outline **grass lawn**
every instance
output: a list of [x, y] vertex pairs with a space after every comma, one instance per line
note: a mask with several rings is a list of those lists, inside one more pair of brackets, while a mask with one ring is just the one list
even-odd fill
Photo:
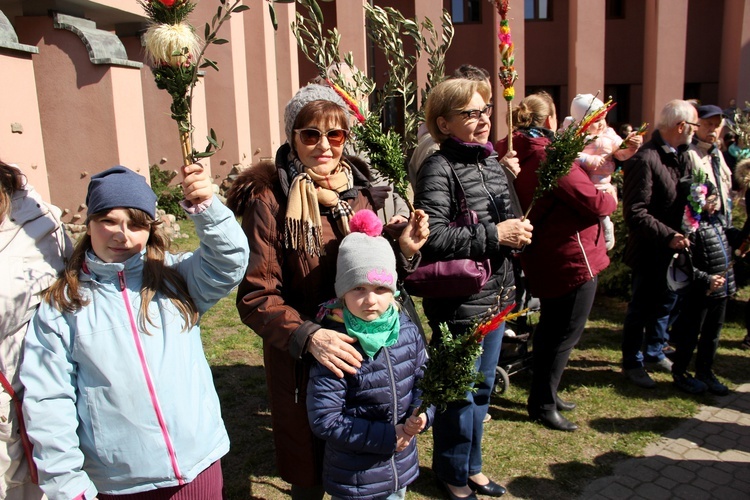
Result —
[[[512, 376], [506, 393], [494, 396], [490, 410], [492, 420], [484, 426], [484, 472], [508, 488], [510, 493], [503, 498], [556, 499], [574, 499], [590, 481], [611, 473], [614, 464], [627, 458], [640, 456], [645, 447], [695, 413], [700, 404], [712, 402], [712, 396], [688, 396], [671, 387], [669, 374], [654, 374], [658, 387], [653, 390], [640, 389], [625, 382], [619, 371], [621, 327], [626, 305], [621, 299], [598, 297], [582, 340], [574, 352], [561, 384], [561, 398], [576, 402], [579, 407], [569, 417], [581, 427], [576, 433], [555, 432], [528, 421], [525, 408], [530, 376], [525, 370]], [[232, 446], [230, 453], [222, 460], [227, 498], [233, 500], [254, 498], [277, 499], [289, 497], [289, 486], [276, 475], [260, 338], [240, 322], [234, 305], [236, 296], [232, 294], [218, 304], [203, 317], [202, 326], [205, 350], [213, 372]], [[750, 352], [739, 349], [744, 333], [744, 308], [750, 289], [744, 288], [736, 299], [731, 300], [714, 370], [729, 387], [748, 381], [747, 369]], [[429, 431], [419, 438], [421, 475], [406, 494], [409, 499], [443, 498], [431, 471], [432, 438]], [[198, 242], [193, 237], [179, 242], [183, 250], [194, 248]], [[184, 232], [192, 234], [190, 223], [181, 222]]]

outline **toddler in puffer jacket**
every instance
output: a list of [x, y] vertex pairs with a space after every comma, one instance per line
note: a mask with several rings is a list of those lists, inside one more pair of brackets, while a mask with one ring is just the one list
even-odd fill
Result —
[[[691, 211], [687, 206], [684, 226], [689, 233], [692, 268], [692, 282], [685, 293], [681, 310], [669, 335], [675, 344], [672, 370], [674, 385], [680, 390], [693, 394], [697, 394], [707, 391], [719, 395], [728, 394], [728, 388], [713, 374], [713, 363], [726, 313], [728, 298], [735, 293], [736, 287], [732, 265], [731, 245], [741, 239], [740, 231], [727, 225], [722, 215], [717, 212], [718, 200], [715, 187], [707, 182], [705, 204], [698, 217], [686, 215]], [[695, 378], [687, 370], [696, 347]]]
[[420, 469], [415, 437], [432, 423], [434, 407], [418, 415], [414, 414], [421, 401], [417, 381], [422, 378], [427, 356], [424, 341], [417, 328], [407, 315], [400, 312], [395, 300], [397, 280], [395, 256], [389, 243], [381, 236], [382, 224], [373, 211], [361, 210], [353, 216], [350, 224], [352, 232], [343, 239], [338, 253], [335, 289], [338, 298], [323, 305], [317, 319], [328, 328], [339, 330], [347, 335], [365, 359], [356, 374], [340, 378], [316, 361], [311, 370], [307, 396], [308, 415], [313, 434], [326, 441], [323, 475], [324, 489], [335, 499], [391, 499], [404, 498], [406, 487], [417, 478]]

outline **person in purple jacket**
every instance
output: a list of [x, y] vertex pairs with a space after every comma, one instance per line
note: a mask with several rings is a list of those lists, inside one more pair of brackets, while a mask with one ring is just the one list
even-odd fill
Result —
[[[535, 229], [533, 241], [519, 254], [531, 294], [539, 298], [541, 306], [540, 319], [533, 338], [533, 376], [527, 407], [530, 418], [554, 430], [575, 431], [578, 427], [559, 413], [576, 408], [575, 404], [558, 398], [558, 387], [571, 352], [581, 337], [596, 293], [597, 275], [610, 264], [599, 218], [611, 214], [617, 207], [616, 189], [598, 190], [577, 160], [568, 173], [560, 178], [556, 187], [537, 200], [528, 216]], [[555, 106], [547, 93], [527, 95], [514, 111], [514, 130], [513, 143], [522, 168], [514, 184], [522, 208], [527, 211], [539, 181], [537, 171], [546, 155], [545, 148], [550, 142], [557, 125]], [[507, 145], [503, 142], [497, 153], [502, 155]]]
[[334, 499], [404, 499], [406, 487], [417, 478], [420, 469], [415, 437], [426, 428], [434, 416], [433, 406], [423, 413], [415, 414], [421, 403], [421, 391], [418, 387], [427, 358], [424, 340], [415, 324], [399, 310], [395, 299], [397, 280], [395, 256], [389, 243], [381, 236], [382, 224], [374, 212], [364, 209], [355, 214], [350, 223], [352, 232], [343, 239], [339, 249], [335, 285], [337, 298], [325, 304], [317, 318], [325, 327], [344, 332], [356, 340], [355, 347], [363, 357], [362, 365], [353, 375], [347, 374], [341, 379], [317, 361], [311, 369], [307, 395], [308, 416], [313, 433], [326, 442], [323, 469], [323, 487]]

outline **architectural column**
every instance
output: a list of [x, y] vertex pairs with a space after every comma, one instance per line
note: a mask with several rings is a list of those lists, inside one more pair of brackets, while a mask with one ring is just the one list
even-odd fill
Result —
[[723, 107], [727, 107], [730, 100], [735, 99], [737, 107], [745, 108], [745, 102], [750, 100], [750, 65], [742, 64], [743, 58], [747, 60], [750, 44], [750, 0], [725, 0], [722, 36], [722, 52], [719, 80], [718, 104]]
[[[233, 15], [229, 21], [231, 32], [230, 39], [233, 85], [235, 104], [235, 128], [238, 142], [236, 158], [226, 158], [227, 164], [219, 163], [219, 172], [215, 161], [212, 166], [215, 180], [218, 184], [229, 172], [233, 164], [252, 162], [253, 154], [251, 143], [251, 117], [249, 85], [248, 75], [251, 70], [256, 71], [261, 70], [262, 66], [253, 68], [254, 63], [247, 55], [247, 47], [256, 44], [255, 40], [261, 37], [257, 36], [246, 39], [246, 32], [245, 24], [253, 22], [256, 18], [261, 17], [270, 23], [267, 11], [263, 11], [261, 15]], [[253, 107], [256, 101], [253, 97]]]
[[[568, 50], [569, 54], [568, 69], [568, 99], [563, 103], [570, 103], [573, 97], [578, 94], [596, 94], [598, 90], [604, 92], [605, 78], [605, 34], [606, 2], [599, 0], [569, 0], [569, 15]], [[567, 107], [559, 113], [564, 117], [568, 112]], [[607, 96], [599, 95], [602, 101], [606, 101]]]
[[16, 26], [20, 41], [40, 47], [40, 52], [34, 63], [34, 67], [41, 125], [44, 132], [44, 151], [50, 180], [50, 201], [65, 210], [65, 222], [80, 222], [85, 218], [86, 208], [83, 204], [90, 176], [114, 165], [127, 162], [126, 166], [138, 171], [148, 179], [148, 161], [140, 77], [141, 63], [128, 60], [124, 47], [117, 36], [110, 32], [98, 30], [92, 21], [55, 13], [52, 18], [45, 16], [23, 16], [16, 19]]
[[[248, 166], [262, 158], [272, 158], [276, 150], [282, 142], [279, 125], [282, 120], [279, 114], [276, 58], [275, 53], [275, 32], [263, 0], [255, 0], [251, 10], [245, 21], [245, 39], [253, 42], [246, 45], [248, 94], [251, 101], [250, 122], [253, 149], [252, 157], [240, 162]], [[286, 29], [280, 25], [279, 29]], [[279, 4], [274, 4], [277, 9]]]
[[341, 39], [339, 47], [342, 58], [344, 54], [351, 52], [353, 56], [353, 62], [361, 71], [366, 71], [368, 62], [367, 55], [367, 43], [366, 26], [364, 5], [368, 3], [368, 0], [345, 0], [347, 1], [336, 1], [336, 26], [341, 35]]
[[[415, 16], [420, 24], [425, 18], [429, 18], [435, 27], [438, 37], [442, 36], [442, 19], [443, 2], [439, 0], [433, 0], [429, 1], [415, 1]], [[422, 101], [422, 93], [426, 87], [427, 83], [427, 77], [429, 72], [428, 55], [424, 52], [417, 63], [416, 72], [418, 93], [417, 100], [417, 106], [420, 106]]]
[[280, 136], [280, 142], [284, 143], [287, 139], [284, 133], [284, 110], [286, 105], [300, 88], [299, 75], [299, 59], [296, 39], [289, 28], [290, 24], [295, 18], [295, 3], [275, 3], [274, 5], [277, 15], [279, 27], [275, 34], [276, 44], [277, 89], [278, 91], [277, 102], [280, 119], [278, 125]]
[[[207, 127], [215, 131], [219, 142], [224, 147], [211, 157], [211, 169], [215, 183], [220, 183], [227, 175], [235, 163], [249, 160], [252, 154], [250, 142], [250, 127], [248, 94], [246, 77], [247, 65], [245, 50], [245, 17], [253, 15], [268, 15], [266, 9], [256, 11], [232, 15], [229, 21], [224, 23], [217, 36], [227, 40], [231, 43], [220, 45], [210, 45], [206, 51], [206, 57], [216, 62], [219, 68], [218, 72], [210, 67], [204, 68], [205, 74], [197, 85], [204, 87], [207, 116]], [[203, 37], [204, 26], [216, 13], [216, 4], [209, 2], [198, 2], [195, 10], [191, 16], [191, 22], [196, 28], [199, 34]], [[203, 150], [207, 142], [204, 135], [195, 130], [193, 135], [196, 149]]]
[[645, 20], [643, 86], [643, 101], [642, 114], [643, 120], [653, 124], [651, 131], [655, 129], [661, 109], [670, 100], [683, 98], [684, 91], [688, 4], [682, 0], [646, 0]]
[[0, 79], [0, 158], [7, 163], [16, 164], [27, 177], [29, 181], [46, 201], [50, 200], [49, 184], [37, 95], [32, 55], [39, 52], [38, 47], [18, 43], [18, 37], [6, 16], [0, 10], [0, 74], [13, 76]]
[[150, 179], [148, 150], [143, 102], [143, 92], [140, 75], [140, 71], [135, 71], [131, 68], [113, 66], [110, 70], [112, 99], [117, 164], [126, 166]]

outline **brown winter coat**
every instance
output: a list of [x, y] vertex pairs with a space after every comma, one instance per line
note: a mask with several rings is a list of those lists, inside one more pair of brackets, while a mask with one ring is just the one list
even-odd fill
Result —
[[[262, 161], [246, 170], [235, 180], [228, 196], [227, 204], [242, 220], [242, 226], [249, 242], [250, 258], [245, 279], [238, 287], [237, 306], [242, 321], [263, 339], [264, 359], [271, 410], [277, 465], [281, 477], [292, 484], [308, 487], [320, 484], [324, 442], [313, 436], [307, 420], [306, 391], [312, 356], [305, 353], [308, 338], [321, 327], [313, 321], [321, 303], [335, 297], [334, 285], [338, 247], [343, 235], [322, 206], [321, 209], [324, 255], [317, 257], [286, 248], [283, 239], [288, 190], [291, 180], [285, 167], [289, 146], [285, 144], [277, 153], [276, 164], [270, 161]], [[355, 188], [342, 194], [355, 211], [374, 207], [369, 192], [369, 167], [357, 157], [346, 157], [352, 166]]]

